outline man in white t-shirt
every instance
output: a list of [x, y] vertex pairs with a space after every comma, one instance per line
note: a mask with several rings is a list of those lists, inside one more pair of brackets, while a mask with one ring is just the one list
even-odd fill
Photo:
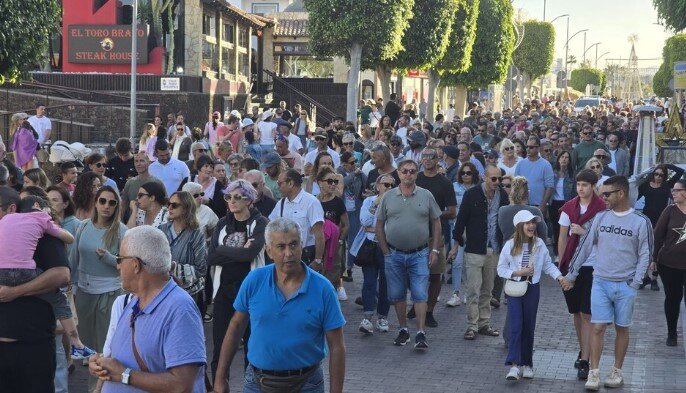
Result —
[[303, 154], [304, 148], [300, 139], [298, 136], [291, 133], [291, 124], [282, 121], [278, 124], [277, 129], [280, 135], [287, 139], [288, 143], [288, 149], [294, 153]]
[[396, 132], [396, 136], [397, 135], [400, 137], [402, 141], [404, 146], [408, 146], [407, 138], [408, 132], [407, 128], [409, 124], [410, 120], [409, 116], [405, 115], [401, 115], [398, 121], [398, 128]]
[[[570, 262], [578, 247], [579, 241], [590, 227], [594, 217], [600, 211], [605, 210], [605, 203], [594, 191], [598, 176], [591, 170], [582, 170], [576, 177], [576, 189], [578, 196], [567, 202], [561, 209], [559, 221], [560, 226], [558, 244], [559, 265], [561, 270], [566, 272]], [[592, 333], [591, 314], [591, 291], [593, 279], [593, 267], [597, 257], [597, 246], [593, 245], [592, 251], [580, 269], [573, 290], [563, 292], [568, 308], [569, 313], [574, 315], [574, 324], [577, 336], [581, 338], [579, 343], [580, 354], [575, 364], [578, 378], [583, 380], [587, 379], [590, 366], [589, 362], [590, 352], [590, 337]]]
[[263, 155], [267, 153], [274, 150], [275, 135], [276, 133], [277, 125], [271, 121], [274, 115], [270, 109], [262, 113], [262, 120], [257, 126], [259, 133], [260, 144], [262, 149]]
[[42, 145], [45, 141], [50, 139], [51, 129], [52, 128], [50, 119], [45, 115], [45, 106], [39, 103], [36, 108], [36, 115], [32, 116], [27, 119], [37, 133], [39, 137], [38, 138], [38, 143]]
[[149, 174], [159, 179], [164, 185], [168, 196], [181, 189], [184, 184], [189, 181], [190, 175], [190, 171], [187, 165], [182, 161], [171, 157], [171, 153], [168, 143], [163, 139], [157, 141], [155, 145], [155, 153], [158, 160], [151, 164], [148, 170]]
[[314, 135], [317, 148], [307, 153], [305, 157], [305, 164], [313, 164], [317, 156], [320, 152], [328, 152], [332, 157], [333, 163], [335, 168], [338, 168], [340, 165], [340, 155], [334, 150], [328, 147], [328, 136], [327, 132], [323, 130], [318, 130], [320, 131], [316, 131]]

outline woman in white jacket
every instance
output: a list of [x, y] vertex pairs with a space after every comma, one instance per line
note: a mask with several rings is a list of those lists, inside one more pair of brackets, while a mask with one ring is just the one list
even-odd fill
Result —
[[505, 364], [511, 367], [506, 377], [509, 380], [517, 380], [521, 377], [530, 378], [534, 376], [532, 358], [535, 326], [540, 293], [539, 281], [542, 271], [554, 278], [562, 285], [562, 275], [552, 261], [544, 241], [536, 236], [536, 224], [541, 219], [527, 210], [523, 210], [514, 215], [513, 222], [516, 229], [512, 239], [506, 242], [501, 251], [497, 268], [497, 272], [500, 277], [517, 281], [528, 280], [529, 284], [526, 293], [520, 297], [513, 297], [506, 294], [508, 302], [509, 338], [508, 353]]

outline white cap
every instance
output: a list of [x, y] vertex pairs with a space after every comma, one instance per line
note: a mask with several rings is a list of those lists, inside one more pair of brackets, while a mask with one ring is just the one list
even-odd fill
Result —
[[247, 117], [243, 119], [242, 124], [242, 128], [253, 125], [255, 123], [249, 118]]
[[237, 110], [232, 110], [230, 113], [230, 115], [234, 116], [240, 119], [241, 119], [241, 115], [239, 111]]
[[535, 220], [536, 222], [540, 222], [540, 217], [533, 215], [530, 211], [526, 210], [521, 210], [515, 215], [513, 219], [513, 223], [515, 227], [520, 223], [531, 222], [529, 221]]
[[267, 110], [262, 113], [262, 119], [263, 121], [266, 120], [272, 116], [273, 114], [271, 110]]

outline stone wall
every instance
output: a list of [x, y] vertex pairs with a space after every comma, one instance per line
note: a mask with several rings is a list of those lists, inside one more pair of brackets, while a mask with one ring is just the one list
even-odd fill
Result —
[[184, 6], [183, 13], [183, 17], [186, 23], [184, 25], [185, 34], [184, 43], [184, 74], [191, 75], [201, 76], [202, 46], [203, 38], [202, 34], [203, 12], [202, 2], [199, 0], [188, 0], [183, 2]]

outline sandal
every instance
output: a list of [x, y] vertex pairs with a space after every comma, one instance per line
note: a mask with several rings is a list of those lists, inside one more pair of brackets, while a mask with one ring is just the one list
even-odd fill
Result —
[[498, 330], [493, 329], [489, 326], [485, 326], [481, 328], [480, 328], [478, 332], [479, 334], [494, 337], [496, 337], [500, 335]]
[[463, 338], [466, 340], [474, 340], [476, 337], [476, 332], [472, 330], [467, 330], [464, 335]]

